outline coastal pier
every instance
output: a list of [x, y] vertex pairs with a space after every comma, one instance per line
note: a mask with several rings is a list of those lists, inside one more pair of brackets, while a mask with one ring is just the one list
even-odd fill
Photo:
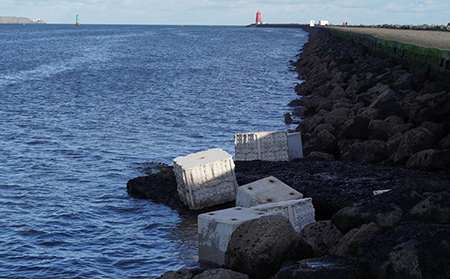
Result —
[[330, 31], [331, 34], [348, 39], [365, 46], [372, 51], [385, 53], [389, 56], [398, 59], [413, 68], [422, 69], [427, 67], [434, 71], [446, 73], [450, 73], [450, 32], [429, 30], [411, 30], [378, 28], [347, 27], [323, 27]]

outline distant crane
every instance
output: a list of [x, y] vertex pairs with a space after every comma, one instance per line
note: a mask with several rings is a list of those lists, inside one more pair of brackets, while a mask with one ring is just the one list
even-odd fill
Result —
[[79, 26], [80, 24], [79, 18], [79, 14], [77, 14], [76, 17], [76, 26]]

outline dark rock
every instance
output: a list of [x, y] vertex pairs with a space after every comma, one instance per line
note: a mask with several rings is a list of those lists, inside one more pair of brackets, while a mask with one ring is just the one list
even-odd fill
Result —
[[350, 150], [353, 145], [358, 142], [361, 142], [358, 140], [340, 140], [338, 143], [338, 148], [340, 157], [341, 157]]
[[335, 157], [331, 154], [323, 152], [313, 151], [312, 152], [311, 151], [307, 157], [307, 160], [316, 161], [331, 161], [335, 160]]
[[419, 127], [406, 132], [404, 135], [402, 140], [398, 148], [397, 153], [393, 156], [394, 163], [399, 164], [405, 164], [412, 155], [418, 152], [423, 150], [430, 149], [433, 145], [435, 141], [435, 135], [428, 130], [422, 127]]
[[338, 153], [337, 148], [337, 142], [338, 142], [335, 136], [326, 130], [324, 130], [320, 132], [308, 142], [307, 142], [304, 147], [304, 151], [307, 155], [308, 154], [312, 151], [320, 151], [332, 154], [336, 154]]
[[396, 90], [409, 90], [411, 89], [412, 79], [412, 75], [409, 73], [404, 73], [398, 78], [397, 78], [393, 84], [393, 88]]
[[386, 143], [379, 140], [368, 140], [366, 141], [358, 142], [353, 145], [348, 152], [347, 152], [342, 156], [342, 160], [347, 161], [355, 161], [363, 163], [372, 163], [381, 162], [388, 159], [386, 148]]
[[331, 220], [336, 227], [343, 233], [345, 234], [352, 229], [357, 228], [364, 224], [375, 222], [381, 229], [386, 228], [391, 228], [399, 224], [404, 213], [408, 212], [416, 204], [424, 199], [424, 197], [411, 189], [398, 188], [381, 195], [376, 195], [369, 198], [365, 199], [363, 203], [348, 207], [342, 209], [332, 216]]
[[447, 253], [450, 249], [450, 225], [426, 224], [419, 222], [405, 222], [399, 226], [381, 235], [373, 237], [363, 242], [360, 246], [358, 250], [359, 259], [369, 265], [371, 272], [377, 279], [400, 278], [450, 278], [450, 258]]
[[399, 133], [403, 134], [408, 131], [414, 128], [414, 125], [412, 123], [408, 123], [406, 124], [402, 124], [396, 125], [392, 127], [389, 133], [390, 138], [391, 137]]
[[406, 178], [404, 184], [404, 188], [407, 189], [414, 191], [420, 194], [431, 193], [449, 192], [450, 190], [450, 180], [434, 179], [426, 179], [414, 178], [408, 177], [410, 178]]
[[325, 221], [320, 221], [306, 225], [300, 233], [301, 237], [311, 246], [313, 253], [313, 257], [320, 257], [328, 254], [328, 250], [339, 242], [343, 235], [331, 222], [329, 219]]
[[437, 193], [432, 195], [419, 203], [412, 208], [409, 213], [409, 219], [426, 223], [433, 223], [450, 224], [450, 192], [443, 192], [441, 193]]
[[197, 269], [196, 269], [183, 268], [177, 271], [168, 271], [158, 278], [159, 279], [191, 279], [196, 275], [204, 271], [203, 270]]
[[365, 115], [359, 114], [354, 117], [350, 120], [346, 122], [342, 128], [342, 134], [346, 137], [352, 139], [367, 139], [369, 135], [369, 121], [370, 121], [369, 117]]
[[254, 220], [248, 221], [240, 225], [232, 234], [225, 256], [225, 266], [233, 270], [247, 274], [252, 278], [267, 278], [268, 276], [277, 272], [285, 260], [289, 258], [291, 248], [296, 244], [296, 234], [291, 224], [288, 219], [280, 215], [267, 216]]
[[245, 274], [244, 274], [227, 269], [221, 268], [217, 268], [219, 269], [213, 269], [205, 271], [202, 273], [193, 277], [193, 279], [249, 279], [249, 277]]
[[396, 94], [392, 89], [388, 89], [385, 91], [373, 100], [369, 106], [369, 108], [372, 108], [379, 109], [388, 104], [394, 103], [397, 99]]
[[329, 254], [340, 255], [356, 255], [357, 249], [360, 243], [369, 238], [377, 234], [380, 230], [378, 226], [373, 222], [371, 223], [362, 225], [361, 227], [352, 229], [342, 237], [338, 244], [337, 244], [329, 250]]
[[321, 116], [314, 116], [306, 119], [299, 125], [298, 130], [302, 132], [303, 133], [311, 133], [319, 124], [323, 123], [324, 118]]
[[401, 118], [397, 116], [393, 115], [388, 117], [384, 120], [391, 128], [397, 125], [400, 125], [405, 124], [402, 118]]
[[432, 83], [428, 83], [423, 86], [421, 91], [420, 92], [421, 95], [424, 95], [429, 94], [442, 92], [444, 90], [442, 82], [430, 82]]
[[442, 149], [450, 149], [450, 134], [449, 134], [440, 141], [439, 146]]
[[391, 129], [391, 127], [386, 121], [382, 120], [371, 120], [368, 126], [368, 129], [370, 134], [370, 138], [379, 140], [386, 141], [389, 139], [389, 133]]
[[355, 259], [347, 256], [324, 256], [326, 257], [305, 260], [297, 262], [287, 262], [276, 275], [275, 279], [364, 279], [370, 279], [370, 273], [365, 264], [362, 264]]
[[415, 99], [414, 104], [410, 112], [410, 117], [413, 122], [417, 125], [425, 121], [439, 122], [444, 118], [450, 115], [450, 94], [444, 91], [439, 93], [427, 94], [423, 96], [419, 96]]
[[284, 119], [285, 124], [289, 124], [288, 125], [293, 123], [293, 120], [289, 112], [285, 114], [285, 121]]
[[391, 137], [390, 137], [386, 144], [386, 149], [390, 160], [393, 161], [393, 158], [395, 155], [401, 142], [402, 142], [403, 138], [404, 137], [402, 133], [398, 133]]
[[403, 119], [403, 120], [407, 120], [408, 119], [408, 115], [404, 109], [400, 104], [396, 103], [388, 103], [381, 107], [378, 111], [375, 116], [375, 119], [379, 119], [383, 120], [390, 116], [397, 116]]
[[339, 108], [337, 109], [332, 111], [325, 114], [324, 115], [324, 123], [327, 123], [332, 125], [335, 127], [340, 127], [347, 121], [353, 117], [353, 111], [347, 108]]
[[292, 101], [287, 105], [293, 107], [303, 106], [304, 104], [304, 100], [302, 99], [297, 99]]
[[330, 124], [319, 124], [313, 131], [313, 136], [316, 136], [321, 132], [325, 130], [334, 135], [335, 135], [336, 131], [336, 129]]
[[425, 170], [448, 169], [450, 170], [450, 149], [441, 151], [439, 150], [430, 149], [426, 150], [420, 151], [410, 157], [406, 163], [406, 167], [421, 169]]
[[439, 141], [443, 138], [444, 134], [444, 128], [442, 124], [432, 122], [428, 121], [426, 121], [422, 123], [420, 127], [422, 127], [428, 130], [434, 134], [437, 141]]

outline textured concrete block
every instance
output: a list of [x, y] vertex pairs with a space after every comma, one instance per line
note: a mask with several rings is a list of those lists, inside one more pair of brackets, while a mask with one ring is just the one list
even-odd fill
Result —
[[237, 207], [198, 215], [198, 229], [199, 251], [199, 261], [216, 264], [220, 266], [224, 264], [225, 253], [232, 234], [239, 225], [247, 221], [270, 215], [270, 213], [268, 213], [249, 208]]
[[177, 188], [181, 201], [187, 205], [191, 209], [199, 209], [235, 200], [236, 196], [237, 183], [235, 177], [235, 166], [231, 155], [219, 148], [191, 154], [186, 156], [178, 157], [173, 160], [174, 166], [174, 170], [177, 182]]
[[315, 219], [315, 210], [313, 206], [311, 197], [303, 199], [284, 201], [273, 203], [263, 204], [256, 206], [250, 208], [253, 209], [265, 212], [270, 214], [283, 215], [289, 219], [296, 232], [299, 232], [308, 224], [316, 222]]
[[236, 206], [246, 207], [250, 207], [262, 204], [303, 198], [302, 194], [284, 183], [276, 178], [272, 176], [238, 187], [236, 201]]
[[292, 160], [296, 158], [303, 158], [303, 149], [302, 142], [301, 133], [297, 132], [295, 133], [288, 133], [287, 137], [288, 143], [289, 160]]
[[289, 155], [287, 143], [287, 133], [283, 131], [280, 132], [263, 132], [249, 133], [235, 134], [235, 154], [236, 160], [245, 161], [257, 160], [272, 161], [289, 161]]

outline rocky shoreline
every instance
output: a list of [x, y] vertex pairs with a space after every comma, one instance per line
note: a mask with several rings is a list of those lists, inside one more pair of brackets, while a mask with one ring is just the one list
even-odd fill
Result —
[[[295, 113], [305, 119], [297, 128], [303, 135], [306, 158], [288, 162], [236, 161], [236, 178], [240, 186], [271, 175], [276, 177], [313, 200], [317, 222], [308, 225], [297, 235], [282, 217], [246, 223], [232, 237], [226, 255], [225, 266], [218, 268], [205, 267], [166, 272], [161, 278], [354, 278], [450, 278], [450, 193], [449, 150], [450, 104], [449, 89], [445, 77], [429, 72], [415, 72], [390, 59], [371, 54], [363, 47], [332, 36], [325, 29], [310, 31], [310, 40], [304, 47], [299, 60], [293, 63], [303, 81], [295, 90], [303, 97], [291, 103]], [[151, 199], [175, 209], [182, 215], [194, 216], [204, 212], [233, 206], [233, 203], [192, 212], [179, 200], [172, 166], [156, 163], [144, 177], [132, 179], [127, 183], [127, 191], [133, 197]], [[387, 190], [375, 196], [374, 190]]]
[[296, 93], [304, 97], [292, 102], [291, 106], [298, 106], [294, 111], [295, 115], [301, 116], [304, 120], [295, 130], [302, 132], [305, 156], [320, 156], [324, 158], [387, 165], [400, 165], [420, 169], [450, 171], [450, 85], [448, 77], [432, 72], [428, 69], [410, 69], [393, 59], [377, 54], [373, 54], [365, 47], [332, 35], [325, 30], [310, 28], [310, 41], [305, 44], [299, 60], [292, 63], [299, 73], [299, 78], [306, 80], [296, 86]]

